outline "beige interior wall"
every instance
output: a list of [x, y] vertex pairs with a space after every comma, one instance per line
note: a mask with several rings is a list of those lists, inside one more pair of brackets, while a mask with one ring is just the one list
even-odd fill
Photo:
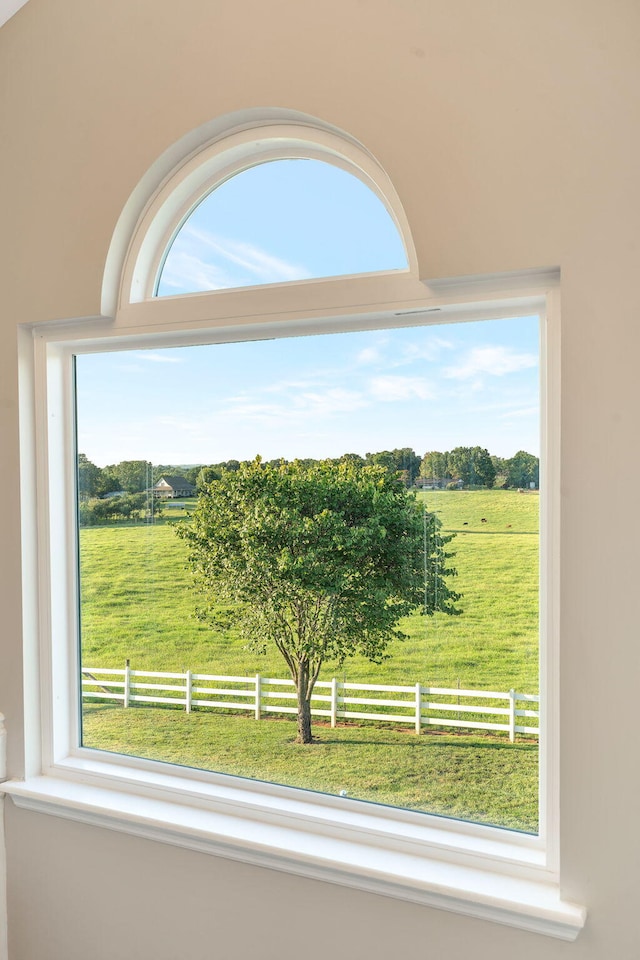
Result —
[[633, 0], [217, 0], [31, 0], [0, 32], [0, 454], [4, 501], [0, 563], [0, 709], [8, 716], [10, 773], [22, 773], [16, 324], [97, 313], [107, 247], [121, 209], [145, 170], [170, 144], [198, 125], [231, 111], [267, 105], [301, 110], [351, 132], [377, 156], [395, 183], [412, 225], [423, 277], [455, 276], [558, 265], [562, 268], [562, 849], [564, 890], [590, 907], [588, 927], [572, 944], [33, 814], [7, 807], [10, 960], [59, 960], [249, 958], [434, 956], [532, 960], [635, 960], [640, 954], [637, 894], [640, 841], [637, 697], [640, 650], [638, 624], [637, 396], [640, 139], [640, 6]]

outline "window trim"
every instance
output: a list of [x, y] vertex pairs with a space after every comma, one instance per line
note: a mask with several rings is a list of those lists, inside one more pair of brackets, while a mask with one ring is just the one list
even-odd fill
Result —
[[[191, 213], [206, 196], [225, 181], [253, 166], [274, 160], [293, 159], [312, 159], [329, 163], [351, 174], [365, 184], [384, 205], [395, 225], [406, 252], [408, 268], [355, 276], [418, 276], [417, 257], [406, 215], [391, 181], [377, 161], [359, 145], [325, 127], [302, 125], [298, 123], [278, 123], [232, 131], [208, 144], [183, 162], [165, 181], [150, 200], [133, 233], [121, 277], [118, 300], [118, 308], [155, 298], [158, 281], [171, 244]], [[293, 282], [299, 284], [314, 284], [319, 278]]]
[[[262, 314], [253, 313], [254, 289], [234, 292], [235, 317], [229, 318], [229, 293], [206, 295], [208, 320], [200, 314], [202, 296], [180, 298], [179, 320], [175, 302], [152, 321], [152, 310], [164, 300], [132, 305], [115, 322], [94, 319], [26, 327], [20, 331], [22, 421], [24, 574], [25, 589], [25, 673], [27, 680], [27, 780], [2, 785], [20, 806], [210, 853], [500, 922], [564, 939], [575, 939], [585, 920], [584, 908], [561, 900], [558, 855], [558, 752], [559, 392], [559, 281], [555, 273], [421, 285], [423, 297], [381, 304], [377, 310], [317, 308], [314, 291], [323, 281], [285, 295], [290, 310], [282, 312], [283, 288], [261, 289]], [[76, 579], [71, 362], [72, 353], [95, 350], [100, 341], [105, 349], [195, 342], [394, 325], [522, 315], [539, 313], [548, 330], [543, 352], [542, 420], [545, 452], [541, 525], [543, 543], [541, 611], [546, 639], [541, 645], [541, 832], [539, 837], [282, 787], [78, 748], [77, 684]], [[333, 281], [331, 300], [339, 300], [350, 281]]]

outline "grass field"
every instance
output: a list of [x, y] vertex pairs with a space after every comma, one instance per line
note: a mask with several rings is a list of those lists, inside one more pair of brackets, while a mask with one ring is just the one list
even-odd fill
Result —
[[345, 725], [332, 730], [324, 725], [313, 728], [318, 742], [305, 746], [294, 744], [295, 722], [271, 719], [257, 723], [240, 716], [218, 716], [201, 712], [188, 715], [180, 710], [143, 708], [118, 709], [93, 704], [85, 710], [85, 727], [93, 745], [116, 751], [124, 746], [133, 755], [306, 788], [335, 795], [346, 790], [349, 797], [533, 832], [537, 830], [537, 744], [531, 741], [511, 744], [506, 740], [489, 737], [432, 733], [420, 737], [388, 727]]
[[[502, 737], [430, 734], [420, 737], [392, 728], [345, 726], [334, 730], [313, 724], [319, 742], [308, 748], [293, 745], [294, 723], [286, 720], [251, 721], [247, 718], [157, 709], [129, 709], [93, 704], [84, 709], [83, 734], [86, 745], [335, 793], [347, 788], [350, 796], [535, 831], [537, 812], [537, 744], [528, 741], [511, 745]], [[443, 530], [458, 533], [451, 545], [459, 575], [454, 586], [462, 595], [462, 616], [409, 617], [403, 627], [409, 638], [389, 646], [389, 659], [379, 666], [357, 656], [340, 667], [327, 663], [321, 676], [381, 683], [420, 683], [433, 686], [455, 686], [536, 693], [538, 688], [538, 495], [499, 490], [428, 492], [420, 495], [443, 521]], [[284, 664], [274, 652], [263, 657], [248, 652], [236, 631], [216, 632], [194, 617], [196, 600], [185, 560], [186, 547], [166, 520], [154, 525], [97, 527], [81, 530], [82, 660], [87, 667], [122, 667], [128, 657], [133, 669], [210, 672], [218, 674], [287, 676]], [[166, 510], [170, 518], [182, 512]]]
[[[454, 587], [463, 594], [459, 618], [439, 614], [431, 619], [416, 615], [403, 622], [408, 639], [389, 646], [390, 659], [378, 666], [361, 657], [350, 658], [341, 668], [327, 662], [322, 676], [382, 683], [421, 682], [426, 685], [472, 687], [538, 693], [538, 496], [499, 490], [495, 491], [450, 491], [423, 493], [429, 509], [439, 512], [445, 530], [458, 531], [451, 545], [458, 573]], [[154, 525], [96, 527], [81, 530], [82, 638], [83, 664], [96, 667], [122, 667], [129, 657], [132, 668], [170, 671], [190, 668], [200, 672], [286, 676], [284, 663], [276, 652], [260, 657], [245, 650], [241, 637], [233, 630], [217, 632], [195, 618], [196, 594], [190, 589], [191, 577], [185, 563], [186, 545], [176, 537], [173, 526], [167, 522]]]

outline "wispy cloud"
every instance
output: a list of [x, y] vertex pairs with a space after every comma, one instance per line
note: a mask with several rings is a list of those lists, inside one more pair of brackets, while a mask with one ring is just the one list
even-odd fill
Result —
[[319, 374], [297, 379], [288, 379], [274, 382], [263, 388], [265, 393], [286, 394], [291, 392], [296, 393], [307, 390], [312, 387], [317, 388], [328, 386], [330, 382], [328, 377], [324, 374]]
[[409, 344], [405, 347], [404, 354], [404, 360], [407, 362], [414, 362], [420, 360], [431, 362], [436, 362], [442, 358], [443, 353], [454, 349], [455, 344], [451, 341], [438, 336], [430, 336], [420, 343]]
[[293, 281], [309, 278], [311, 274], [306, 267], [273, 255], [256, 245], [221, 236], [193, 227], [185, 226], [178, 236], [166, 260], [161, 279], [161, 289], [165, 287], [178, 291], [194, 292], [228, 288], [246, 285]]
[[273, 402], [245, 397], [239, 398], [227, 398], [226, 419], [232, 418], [237, 421], [250, 422], [264, 425], [285, 427], [306, 422], [312, 419], [330, 417], [337, 414], [349, 413], [368, 405], [368, 401], [360, 392], [342, 388], [292, 393], [286, 402]]
[[383, 359], [384, 359], [384, 341], [378, 345], [364, 348], [356, 355], [356, 363], [359, 365], [368, 365], [377, 363]]
[[381, 339], [376, 343], [361, 350], [356, 357], [356, 363], [361, 366], [379, 364], [384, 364], [387, 369], [407, 366], [421, 361], [434, 362], [440, 359], [444, 351], [454, 349], [454, 344], [450, 341], [438, 336], [429, 336], [419, 341], [403, 344], [400, 349], [393, 351], [389, 349], [390, 338]]
[[499, 419], [505, 420], [518, 419], [534, 416], [538, 416], [540, 412], [539, 406], [529, 406], [524, 408], [514, 409], [499, 415]]
[[136, 355], [142, 360], [157, 363], [180, 363], [184, 362], [183, 357], [177, 357], [174, 355], [170, 355], [165, 352], [150, 351], [148, 352], [140, 352]]
[[375, 399], [383, 402], [404, 401], [416, 398], [424, 400], [432, 398], [433, 394], [424, 378], [395, 375], [387, 375], [373, 378], [369, 383], [370, 392]]
[[443, 376], [450, 379], [471, 380], [482, 375], [501, 376], [538, 366], [538, 357], [531, 353], [518, 353], [512, 347], [499, 346], [475, 347], [469, 351], [461, 363], [445, 367], [443, 371]]
[[347, 413], [366, 406], [367, 402], [361, 393], [352, 390], [340, 388], [333, 388], [322, 392], [306, 393], [301, 396], [302, 406], [307, 407], [310, 413], [325, 416], [343, 412]]
[[201, 292], [227, 288], [238, 284], [231, 276], [217, 265], [205, 262], [202, 258], [184, 251], [172, 251], [172, 255], [168, 258], [162, 273], [160, 291], [181, 293], [186, 292]]

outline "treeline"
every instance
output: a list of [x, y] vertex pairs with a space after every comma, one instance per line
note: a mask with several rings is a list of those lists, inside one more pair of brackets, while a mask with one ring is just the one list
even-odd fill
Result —
[[101, 498], [81, 498], [78, 505], [78, 520], [80, 526], [89, 526], [112, 523], [122, 521], [151, 521], [160, 516], [162, 512], [162, 505], [159, 501], [151, 499], [145, 491], [134, 494], [124, 494], [116, 496]]
[[420, 469], [420, 476], [425, 480], [436, 481], [444, 485], [455, 482], [466, 487], [480, 486], [490, 488], [497, 485], [502, 487], [527, 488], [532, 484], [537, 488], [539, 484], [539, 458], [524, 451], [519, 451], [511, 458], [501, 458], [491, 454], [484, 448], [477, 447], [457, 447], [448, 452], [428, 451], [422, 459]]
[[[367, 453], [364, 457], [355, 453], [347, 453], [338, 458], [334, 458], [334, 462], [349, 461], [363, 466], [369, 464], [380, 465], [389, 471], [400, 475], [408, 488], [430, 484], [490, 488], [494, 486], [523, 488], [539, 484], [539, 462], [538, 457], [521, 450], [509, 459], [492, 456], [486, 448], [475, 447], [456, 447], [449, 451], [429, 451], [421, 457], [412, 448], [406, 447]], [[129, 460], [99, 468], [82, 453], [78, 455], [78, 489], [80, 503], [108, 498], [110, 494], [120, 493], [132, 496], [144, 494], [163, 476], [180, 475], [200, 489], [213, 480], [218, 479], [226, 472], [238, 470], [241, 461], [233, 459], [205, 465], [152, 464], [145, 460]], [[146, 510], [146, 500], [128, 501], [119, 496], [123, 510], [130, 508], [132, 512]], [[111, 508], [101, 507], [95, 509], [96, 518], [105, 511], [105, 519], [118, 512], [115, 503]], [[314, 463], [312, 459], [301, 459], [302, 463]], [[284, 461], [277, 459], [269, 462], [276, 464]]]

